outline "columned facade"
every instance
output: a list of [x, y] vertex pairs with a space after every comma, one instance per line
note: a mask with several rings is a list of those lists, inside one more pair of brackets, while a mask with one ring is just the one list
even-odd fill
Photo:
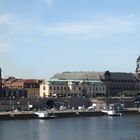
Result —
[[48, 80], [50, 81], [43, 82], [40, 86], [40, 96], [43, 97], [53, 97], [51, 96], [58, 97], [69, 97], [73, 96], [80, 97], [91, 97], [102, 96], [106, 96], [106, 87], [104, 83], [100, 81], [92, 81], [86, 80], [88, 81], [82, 80]]

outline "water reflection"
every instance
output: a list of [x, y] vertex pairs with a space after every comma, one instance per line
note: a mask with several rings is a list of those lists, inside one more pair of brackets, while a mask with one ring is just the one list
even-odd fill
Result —
[[140, 116], [133, 116], [113, 117], [109, 117], [105, 116], [107, 117], [102, 117], [72, 118], [61, 119], [45, 120], [28, 120], [4, 121], [0, 121], [0, 140], [87, 140], [85, 139], [92, 140], [128, 140], [133, 140], [136, 138], [140, 138]]

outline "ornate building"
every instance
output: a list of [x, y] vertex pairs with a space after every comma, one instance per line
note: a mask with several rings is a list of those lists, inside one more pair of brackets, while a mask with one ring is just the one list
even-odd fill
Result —
[[[40, 94], [42, 97], [45, 96], [52, 96], [55, 94], [62, 93], [66, 92], [67, 94], [74, 93], [79, 96], [80, 95], [81, 96], [85, 95], [90, 97], [93, 96], [93, 97], [98, 96], [104, 95], [109, 96], [117, 96], [124, 92], [139, 92], [140, 88], [140, 55], [137, 59], [136, 73], [116, 72], [112, 72], [108, 71], [104, 72], [68, 72], [58, 73], [53, 76], [50, 80], [41, 84], [40, 90]], [[97, 90], [96, 92], [92, 89], [96, 88], [96, 84], [99, 83], [100, 83], [97, 88]], [[61, 87], [63, 87], [62, 89], [66, 88], [66, 90], [61, 90], [60, 91]], [[81, 88], [81, 91], [77, 89]], [[100, 89], [102, 90], [98, 90], [98, 89]], [[81, 84], [82, 82], [82, 86]]]
[[50, 96], [59, 97], [68, 97], [72, 96], [85, 97], [92, 97], [101, 96], [105, 96], [106, 92], [106, 87], [104, 83], [100, 81], [86, 80], [50, 80], [45, 82], [43, 82], [40, 86], [40, 96], [43, 97], [52, 97]]

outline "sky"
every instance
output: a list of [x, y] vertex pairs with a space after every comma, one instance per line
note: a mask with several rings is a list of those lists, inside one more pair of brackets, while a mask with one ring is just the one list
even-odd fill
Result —
[[51, 77], [56, 73], [67, 71], [98, 71], [102, 72], [108, 70], [112, 72], [135, 72], [136, 66], [136, 60], [140, 53], [140, 0], [0, 0], [0, 66], [2, 69], [2, 77], [13, 76], [20, 78], [27, 78], [29, 79], [34, 78], [47, 79]]

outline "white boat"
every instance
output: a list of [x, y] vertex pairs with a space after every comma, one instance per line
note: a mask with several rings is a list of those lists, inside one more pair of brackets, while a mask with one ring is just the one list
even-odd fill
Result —
[[39, 119], [45, 119], [49, 117], [49, 115], [47, 111], [37, 111], [39, 112], [35, 112], [33, 113], [37, 115]]
[[105, 113], [109, 116], [121, 116], [122, 114], [121, 113], [116, 111], [117, 110], [104, 109], [102, 109], [101, 112]]
[[34, 112], [34, 114], [36, 114], [38, 119], [50, 119], [57, 118], [57, 116], [53, 114], [51, 115], [46, 111], [37, 111], [39, 112]]

